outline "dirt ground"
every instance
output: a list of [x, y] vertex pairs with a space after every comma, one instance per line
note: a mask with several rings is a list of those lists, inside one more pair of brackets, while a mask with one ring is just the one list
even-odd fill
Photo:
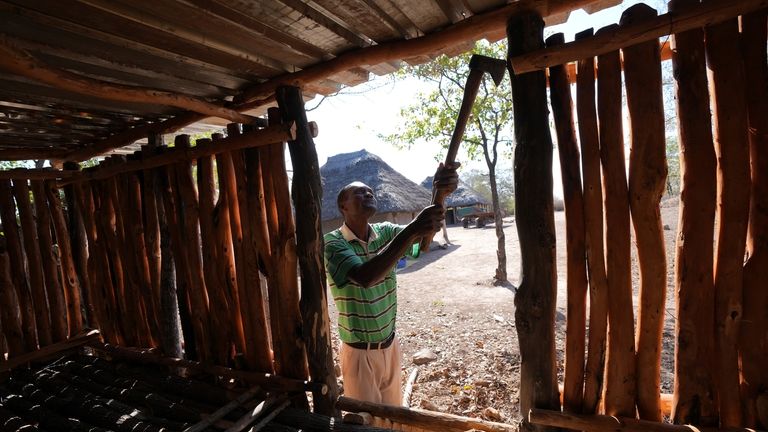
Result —
[[[464, 229], [460, 225], [447, 228], [451, 244], [445, 249], [434, 249], [398, 272], [398, 315], [397, 330], [403, 350], [403, 385], [415, 367], [419, 371], [409, 406], [513, 424], [519, 423], [518, 390], [520, 355], [514, 319], [514, 296], [520, 273], [520, 250], [514, 218], [505, 218], [504, 228], [510, 285], [506, 287], [493, 286], [492, 279], [497, 264], [495, 229], [492, 224], [485, 227]], [[677, 200], [669, 200], [662, 204], [662, 218], [666, 243], [668, 267], [667, 318], [664, 331], [664, 350], [662, 354], [662, 393], [672, 392], [674, 313], [674, 301], [672, 287], [674, 279], [674, 253], [677, 222]], [[565, 220], [563, 212], [555, 212], [557, 242], [558, 284], [556, 340], [558, 353], [558, 368], [562, 382], [566, 292]], [[427, 348], [436, 354], [437, 360], [418, 366], [413, 363], [414, 353]], [[633, 281], [636, 305], [639, 279], [636, 254], [633, 249]], [[336, 311], [331, 303], [330, 308], [332, 326], [335, 326]], [[338, 339], [333, 344], [338, 349]]]

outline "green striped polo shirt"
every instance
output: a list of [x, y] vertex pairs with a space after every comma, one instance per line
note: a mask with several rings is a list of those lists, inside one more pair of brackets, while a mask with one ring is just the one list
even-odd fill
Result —
[[367, 243], [357, 238], [345, 225], [325, 235], [325, 261], [328, 282], [339, 313], [338, 324], [340, 337], [343, 342], [351, 343], [358, 342], [378, 342], [386, 340], [393, 332], [395, 328], [397, 304], [395, 265], [380, 283], [368, 288], [364, 288], [349, 280], [347, 276], [350, 270], [376, 256], [404, 227], [388, 222], [370, 224], [370, 235]]

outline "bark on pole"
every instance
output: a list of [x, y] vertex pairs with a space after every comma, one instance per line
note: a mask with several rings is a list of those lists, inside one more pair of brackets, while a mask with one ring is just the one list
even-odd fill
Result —
[[11, 268], [16, 270], [11, 272], [13, 284], [16, 290], [16, 296], [21, 306], [22, 331], [24, 338], [24, 345], [27, 352], [35, 351], [38, 346], [38, 339], [34, 303], [25, 268], [19, 228], [16, 222], [16, 209], [11, 190], [11, 182], [7, 180], [0, 180], [0, 219], [2, 219], [3, 235], [5, 239]]
[[46, 294], [48, 299], [53, 342], [59, 342], [65, 340], [69, 334], [66, 302], [59, 276], [56, 253], [53, 247], [53, 239], [51, 231], [52, 225], [51, 214], [48, 207], [43, 180], [31, 180], [31, 185], [34, 201], [39, 246], [42, 266], [45, 278]]
[[[588, 264], [589, 288], [589, 320], [588, 349], [585, 372], [583, 412], [592, 414], [597, 412], [602, 393], [605, 366], [607, 330], [607, 282], [603, 241], [603, 210], [602, 206], [603, 194], [601, 181], [599, 137], [595, 100], [595, 58], [588, 58], [578, 61], [577, 86], [577, 107], [579, 134], [581, 149], [583, 180], [583, 195], [586, 255]], [[594, 32], [590, 29], [576, 34], [576, 40], [590, 36]]]
[[[680, 152], [681, 189], [675, 263], [676, 318], [675, 373], [672, 420], [676, 424], [690, 424], [700, 426], [717, 426], [717, 420], [711, 358], [714, 347], [714, 314], [713, 241], [716, 189], [716, 161], [712, 133], [704, 47], [704, 33], [702, 28], [672, 35], [672, 62], [674, 70]], [[697, 4], [699, 0], [675, 0], [669, 3], [669, 10], [673, 11]]]
[[296, 87], [279, 87], [276, 96], [283, 120], [295, 122], [297, 129], [297, 136], [295, 140], [288, 143], [293, 169], [292, 195], [296, 216], [296, 228], [297, 251], [301, 276], [301, 308], [310, 377], [329, 386], [325, 395], [315, 393], [313, 397], [315, 412], [331, 416], [339, 414], [334, 405], [338, 392], [334, 369], [324, 261], [324, 249], [321, 220], [322, 188], [316, 149], [309, 129], [301, 90]]
[[749, 228], [746, 243], [748, 258], [744, 268], [743, 315], [740, 332], [740, 350], [742, 373], [742, 395], [745, 405], [745, 426], [767, 428], [766, 419], [757, 415], [756, 401], [760, 392], [768, 390], [768, 372], [765, 367], [768, 350], [768, 291], [765, 286], [764, 273], [768, 265], [768, 62], [766, 50], [768, 11], [764, 10], [742, 17], [742, 45], [746, 80], [750, 85], [747, 95], [749, 142], [750, 147], [752, 184]]
[[9, 256], [6, 248], [5, 239], [0, 239], [0, 300], [3, 306], [0, 309], [0, 340], [4, 337], [7, 343], [8, 353], [9, 358], [25, 353], [24, 338], [22, 331], [22, 312], [15, 288], [14, 288]]
[[[667, 172], [664, 109], [663, 105], [660, 50], [658, 42], [654, 40], [623, 48], [623, 55], [630, 129], [629, 196], [640, 270], [640, 299], [636, 337], [637, 395], [638, 412], [641, 419], [661, 422], [660, 387], [662, 336], [665, 315], [666, 281], [666, 256], [659, 203], [665, 188]], [[621, 16], [621, 26], [627, 25], [657, 16], [656, 10], [644, 4], [638, 4], [626, 10]]]
[[[580, 169], [579, 161], [580, 157], [573, 117], [573, 106], [568, 73], [564, 65], [549, 67], [549, 79], [552, 108], [555, 124], [562, 178], [566, 220], [567, 280], [567, 305], [563, 403], [564, 410], [575, 413], [581, 413], [584, 393], [584, 370], [586, 323], [586, 304], [587, 284], [584, 210]], [[546, 41], [547, 46], [562, 45], [565, 41], [562, 32], [549, 37]]]
[[[635, 417], [635, 404], [636, 384], [630, 249], [630, 215], [625, 164], [622, 119], [621, 64], [619, 50], [598, 56], [598, 110], [601, 160], [603, 172], [605, 219], [605, 241], [606, 269], [608, 284], [608, 353], [606, 362], [605, 389], [605, 414]], [[615, 25], [601, 29], [597, 32], [610, 31]]]
[[[91, 322], [90, 310], [87, 308], [88, 302], [87, 296], [90, 291], [88, 275], [88, 242], [84, 227], [81, 207], [75, 195], [75, 190], [73, 185], [63, 187], [67, 211], [67, 229], [69, 233], [69, 237], [74, 268], [79, 285], [81, 297], [81, 308], [83, 315], [83, 326], [92, 327]], [[78, 171], [80, 168], [78, 164], [73, 162], [65, 162], [64, 169], [70, 171]]]
[[62, 206], [59, 191], [54, 181], [49, 180], [45, 182], [45, 192], [49, 207], [51, 211], [55, 234], [59, 252], [59, 258], [61, 262], [61, 279], [67, 304], [68, 325], [70, 330], [70, 335], [75, 335], [81, 331], [84, 324], [81, 309], [81, 292], [79, 280], [76, 271], [67, 223]]
[[50, 345], [52, 341], [51, 325], [48, 302], [42, 265], [42, 259], [38, 241], [33, 212], [30, 200], [30, 193], [27, 181], [23, 179], [18, 179], [13, 182], [13, 192], [17, 205], [22, 228], [22, 234], [32, 295], [33, 296], [39, 343], [40, 347]]
[[[553, 205], [552, 154], [553, 143], [549, 131], [545, 73], [541, 71], [516, 76], [510, 71], [514, 112], [516, 146], [514, 172], [516, 196], [517, 224], [522, 260], [522, 277], [515, 299], [515, 317], [521, 354], [520, 411], [525, 415], [532, 408], [560, 409], [557, 381], [554, 330], [556, 299], [555, 238]], [[542, 48], [543, 19], [534, 12], [511, 17], [507, 23], [507, 35], [509, 43], [509, 57]], [[526, 430], [546, 430], [529, 423], [526, 417], [521, 425]]]
[[738, 19], [733, 19], [705, 28], [706, 50], [711, 95], [713, 103], [715, 148], [719, 163], [717, 174], [718, 187], [717, 214], [718, 223], [714, 270], [715, 288], [715, 344], [716, 377], [721, 427], [741, 427], [743, 418], [739, 395], [739, 377], [737, 344], [742, 312], [743, 264], [749, 213], [750, 187], [749, 154], [744, 66], [739, 48]]

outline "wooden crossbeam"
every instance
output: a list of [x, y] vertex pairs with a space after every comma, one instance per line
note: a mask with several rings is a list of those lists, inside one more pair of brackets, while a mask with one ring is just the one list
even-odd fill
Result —
[[708, 2], [678, 11], [674, 11], [635, 23], [622, 26], [596, 35], [590, 38], [575, 41], [559, 46], [546, 48], [510, 58], [510, 63], [515, 74], [520, 74], [603, 54], [622, 48], [664, 36], [710, 25], [756, 10], [768, 7], [768, 0], [741, 0], [739, 1], [726, 1]]
[[0, 372], [11, 370], [19, 366], [27, 363], [46, 360], [57, 356], [64, 352], [90, 344], [99, 342], [101, 335], [98, 330], [88, 330], [69, 339], [43, 347], [35, 351], [17, 356], [5, 361], [0, 361]]
[[249, 123], [255, 119], [251, 116], [242, 114], [235, 110], [214, 104], [195, 97], [147, 88], [140, 88], [110, 83], [85, 77], [68, 71], [50, 67], [33, 57], [25, 51], [15, 46], [5, 35], [0, 40], [0, 68], [8, 71], [46, 84], [53, 87], [99, 98], [127, 102], [148, 103], [175, 107], [210, 116], [222, 118], [241, 123]]

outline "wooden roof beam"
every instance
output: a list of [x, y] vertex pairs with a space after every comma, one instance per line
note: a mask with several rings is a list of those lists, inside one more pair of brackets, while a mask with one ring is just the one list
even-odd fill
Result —
[[5, 37], [0, 37], [0, 68], [54, 87], [81, 94], [97, 97], [103, 99], [129, 102], [150, 103], [180, 108], [209, 116], [223, 118], [240, 123], [249, 123], [253, 117], [242, 114], [235, 110], [216, 105], [194, 97], [146, 88], [140, 88], [108, 83], [84, 77], [68, 71], [50, 68], [37, 60], [24, 51], [16, 47]]
[[[281, 85], [292, 85], [301, 86], [347, 70], [368, 65], [376, 65], [412, 56], [425, 55], [467, 40], [477, 40], [492, 32], [505, 31], [507, 18], [516, 13], [527, 10], [536, 10], [543, 16], [564, 12], [587, 6], [598, 0], [521, 0], [489, 12], [475, 15], [441, 31], [405, 41], [395, 41], [367, 47], [345, 53], [325, 63], [309, 67], [301, 71], [283, 75], [253, 87], [242, 94], [236, 100], [233, 109], [244, 111], [266, 105], [274, 101], [274, 91]], [[66, 160], [82, 161], [118, 148], [145, 137], [150, 133], [169, 133], [202, 119], [206, 116], [188, 112], [162, 123], [137, 127], [111, 137], [95, 145], [67, 154]], [[318, 16], [319, 12], [298, 0], [279, 0], [283, 3], [312, 18], [323, 19]]]
[[433, 0], [439, 7], [450, 21], [455, 24], [456, 23], [474, 15], [471, 10], [467, 8], [464, 2], [460, 0]]
[[330, 31], [359, 47], [366, 47], [374, 43], [370, 38], [356, 33], [338, 22], [319, 9], [308, 3], [305, 3], [300, 0], [278, 0], [282, 3], [321, 25]]
[[555, 47], [543, 49], [511, 58], [510, 63], [516, 75], [603, 54], [625, 47], [671, 34], [684, 32], [691, 29], [703, 27], [745, 14], [768, 6], [768, 0], [741, 0], [731, 1], [708, 2], [677, 11], [671, 12], [635, 23], [622, 26], [610, 31]]

